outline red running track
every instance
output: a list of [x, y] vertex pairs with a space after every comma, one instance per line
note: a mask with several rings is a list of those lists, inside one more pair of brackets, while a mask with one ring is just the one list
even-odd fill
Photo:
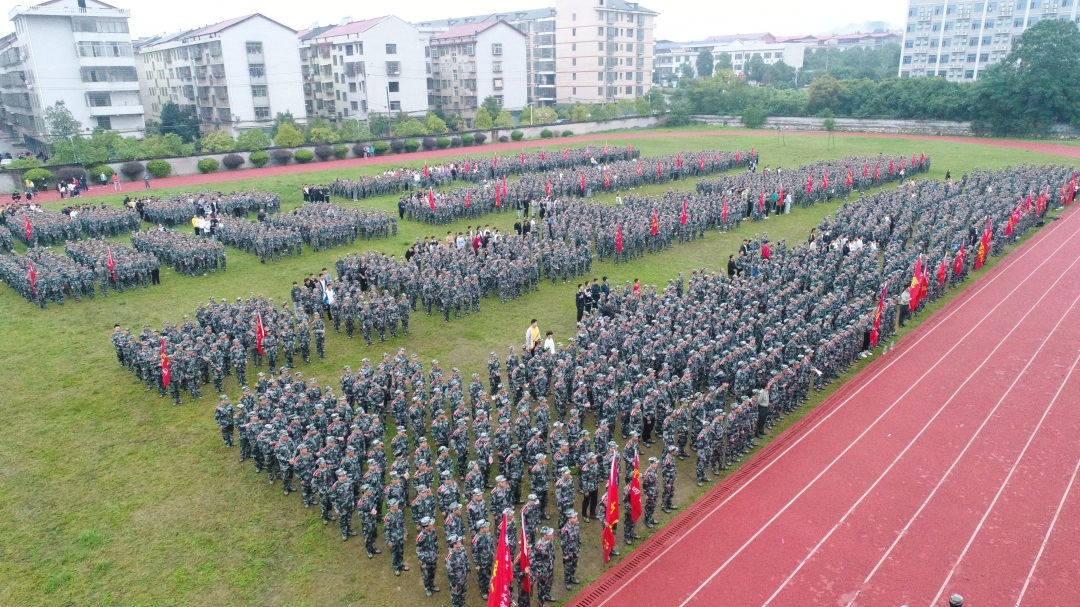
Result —
[[931, 606], [947, 605], [950, 594], [963, 594], [966, 605], [1078, 605], [1080, 574], [1080, 483], [1076, 483], [1080, 462], [1080, 372], [1080, 218], [1068, 212], [980, 279], [723, 482], [567, 604], [583, 607], [628, 605]]

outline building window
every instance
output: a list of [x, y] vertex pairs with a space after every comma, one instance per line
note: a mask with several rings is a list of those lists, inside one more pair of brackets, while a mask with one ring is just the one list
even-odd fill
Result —
[[572, 80], [575, 80], [576, 82], [577, 76], [577, 72], [573, 72], [572, 75]]
[[265, 106], [258, 106], [254, 108], [255, 118], [257, 120], [264, 120], [270, 118], [270, 108]]
[[111, 106], [111, 98], [109, 93], [105, 92], [86, 93], [88, 107], [107, 107]]
[[492, 46], [492, 54], [495, 55], [501, 55], [503, 51], [502, 50], [502, 44], [500, 43], [493, 43]]
[[502, 71], [502, 62], [500, 61], [493, 61], [492, 64], [492, 71], [496, 73], [501, 73]]
[[572, 95], [576, 95], [577, 94], [576, 89], [576, 87], [572, 87]]
[[393, 55], [397, 53], [397, 45], [389, 43], [385, 45], [385, 52], [389, 55]]
[[572, 59], [572, 66], [576, 66], [577, 65], [576, 58], [577, 57], [573, 58]]
[[[463, 46], [463, 54], [470, 56], [475, 55], [475, 46], [471, 44]], [[493, 54], [501, 54], [501, 45], [492, 45], [495, 46], [500, 46], [500, 51]]]
[[493, 81], [493, 89], [498, 90], [502, 90], [503, 88], [503, 79], [501, 78], [494, 78]]
[[387, 61], [386, 64], [386, 71], [388, 75], [396, 75], [400, 74], [400, 62], [394, 61]]
[[391, 101], [390, 104], [390, 110], [393, 111], [400, 111], [401, 109], [401, 102], [399, 101]]
[[100, 117], [97, 117], [97, 126], [104, 130], [111, 130], [111, 117], [104, 116]]
[[246, 49], [248, 54], [262, 54], [263, 50], [261, 42], [253, 41], [247, 41], [246, 44]]
[[137, 72], [134, 67], [84, 67], [80, 69], [81, 77], [83, 82], [138, 82]]
[[626, 86], [625, 89], [625, 93], [629, 95], [630, 94], [632, 94], [633, 87], [631, 86]]
[[265, 85], [253, 85], [251, 88], [253, 98], [254, 97], [268, 97], [268, 87]]
[[502, 95], [494, 95], [493, 97], [500, 108], [503, 107], [504, 100], [504, 96]]
[[265, 71], [264, 64], [249, 64], [249, 77], [265, 77]]
[[353, 83], [349, 83], [349, 92], [356, 93], [357, 91], [357, 85], [354, 81]]
[[399, 92], [399, 81], [389, 81], [388, 84], [388, 92], [395, 93]]

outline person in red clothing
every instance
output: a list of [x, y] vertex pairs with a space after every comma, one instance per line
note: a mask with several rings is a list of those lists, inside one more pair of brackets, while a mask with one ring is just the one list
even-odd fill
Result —
[[761, 254], [761, 258], [764, 260], [769, 260], [771, 257], [771, 250], [768, 241], [764, 240], [762, 245]]

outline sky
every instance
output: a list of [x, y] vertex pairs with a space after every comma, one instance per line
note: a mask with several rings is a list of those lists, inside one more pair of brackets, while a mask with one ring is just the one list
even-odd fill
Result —
[[[854, 23], [885, 21], [896, 27], [904, 22], [907, 0], [745, 0], [671, 0], [664, 2], [640, 0], [643, 6], [658, 12], [656, 39], [688, 41], [720, 34], [761, 32], [767, 31], [776, 35], [821, 34]], [[358, 20], [385, 15], [377, 7], [365, 8], [369, 3], [344, 0], [319, 0], [313, 4], [291, 0], [183, 0], [179, 2], [162, 2], [158, 0], [104, 0], [115, 6], [131, 9], [130, 28], [133, 38], [198, 27], [240, 15], [259, 12], [294, 29], [305, 29], [315, 22], [324, 25], [339, 22], [343, 17]], [[410, 22], [554, 6], [554, 0], [464, 0], [458, 2], [440, 0], [411, 0], [394, 8], [394, 14]], [[0, 0], [0, 7], [6, 15], [14, 4], [37, 4], [35, 0]], [[13, 24], [6, 20], [4, 30], [13, 31]]]

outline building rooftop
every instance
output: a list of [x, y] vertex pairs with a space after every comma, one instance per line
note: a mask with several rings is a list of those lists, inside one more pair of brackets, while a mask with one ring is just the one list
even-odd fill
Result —
[[328, 29], [324, 30], [315, 37], [326, 38], [339, 36], [360, 34], [389, 19], [390, 15], [371, 19], [349, 22], [342, 25], [332, 26]]
[[542, 8], [517, 11], [511, 11], [489, 14], [449, 18], [445, 19], [417, 22], [417, 26], [425, 28], [448, 28], [471, 23], [496, 22], [503, 19], [510, 22], [531, 20], [547, 18], [553, 18], [555, 14], [555, 7]]
[[480, 33], [501, 24], [506, 25], [522, 36], [526, 35], [505, 21], [500, 20], [480, 23], [474, 23], [459, 25], [434, 35], [431, 39], [433, 41], [474, 37]]

